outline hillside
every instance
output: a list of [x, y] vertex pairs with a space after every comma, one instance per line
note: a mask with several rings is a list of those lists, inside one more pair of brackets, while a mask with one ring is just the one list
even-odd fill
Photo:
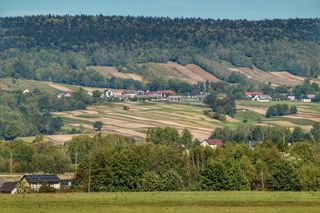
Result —
[[[196, 84], [199, 82], [218, 82], [227, 80], [226, 78], [232, 74], [230, 73], [237, 72], [246, 76], [247, 79], [263, 83], [271, 82], [273, 86], [285, 85], [290, 86], [294, 86], [303, 84], [305, 77], [294, 75], [286, 71], [264, 71], [255, 67], [254, 68], [242, 67], [236, 67], [228, 63], [222, 62], [216, 62], [212, 60], [205, 60], [204, 68], [201, 67], [195, 64], [182, 65], [174, 62], [160, 63], [148, 63], [138, 64], [138, 70], [133, 70], [130, 72], [121, 72], [116, 67], [102, 66], [89, 66], [89, 68], [97, 71], [105, 77], [110, 78], [112, 77], [117, 78], [130, 79], [142, 82], [144, 80], [151, 80], [156, 77], [159, 77], [167, 79], [176, 79], [184, 81], [191, 84]], [[320, 85], [320, 79], [311, 78], [311, 82], [314, 82]], [[140, 67], [147, 69], [147, 72], [141, 72]]]
[[[319, 27], [320, 19], [281, 19], [256, 21], [238, 20], [221, 20], [186, 18], [178, 18], [174, 19], [166, 18], [110, 16], [54, 16], [50, 15], [44, 16], [33, 16], [0, 18], [0, 77], [10, 77], [78, 84], [85, 86], [112, 87], [113, 83], [104, 80], [94, 72], [84, 72], [87, 66], [129, 67], [133, 65], [147, 63], [165, 63], [172, 61], [185, 66], [184, 68], [169, 64], [166, 68], [175, 70], [175, 75], [181, 75], [182, 79], [190, 83], [207, 78], [216, 81], [213, 77], [203, 76], [187, 64], [195, 64], [208, 71], [216, 77], [223, 80], [225, 76], [220, 74], [219, 62], [224, 61], [235, 67], [255, 67], [266, 72], [280, 70], [286, 71], [294, 75], [309, 77], [318, 77], [320, 70], [319, 60], [320, 56], [320, 38]], [[125, 79], [121, 85], [135, 84], [135, 88], [142, 86], [133, 80], [141, 81], [141, 76], [130, 76], [131, 71], [129, 70], [129, 76], [120, 74], [113, 69], [106, 72], [113, 72], [112, 76]], [[103, 69], [98, 72], [106, 76]], [[281, 73], [280, 77], [284, 77]]]

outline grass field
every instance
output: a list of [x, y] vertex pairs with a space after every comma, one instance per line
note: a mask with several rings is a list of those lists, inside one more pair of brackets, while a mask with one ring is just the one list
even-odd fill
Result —
[[88, 194], [82, 193], [56, 194], [39, 194], [17, 195], [0, 195], [0, 213], [32, 213], [36, 212], [49, 213], [74, 213], [72, 212], [81, 213], [88, 212], [92, 213], [107, 212], [144, 212], [159, 213], [170, 212], [181, 213], [230, 212], [277, 212], [281, 213], [290, 212], [320, 212], [320, 192], [135, 192], [131, 193], [92, 193]]

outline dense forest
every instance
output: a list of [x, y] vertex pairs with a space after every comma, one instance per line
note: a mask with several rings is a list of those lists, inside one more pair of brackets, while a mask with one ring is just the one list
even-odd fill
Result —
[[226, 61], [236, 66], [257, 67], [264, 70], [286, 70], [294, 74], [310, 77], [316, 77], [320, 71], [320, 19], [281, 19], [254, 21], [240, 20], [218, 20], [194, 18], [170, 18], [110, 16], [88, 16], [84, 15], [70, 16], [41, 15], [37, 16], [14, 17], [0, 18], [0, 77], [8, 76], [22, 78], [77, 84], [89, 86], [97, 86], [127, 88], [143, 88], [141, 82], [117, 79], [109, 80], [105, 79], [95, 71], [86, 69], [86, 65], [101, 65], [125, 67], [131, 67], [138, 63], [175, 61], [182, 64], [195, 63], [223, 79], [214, 67], [208, 66], [208, 61]]

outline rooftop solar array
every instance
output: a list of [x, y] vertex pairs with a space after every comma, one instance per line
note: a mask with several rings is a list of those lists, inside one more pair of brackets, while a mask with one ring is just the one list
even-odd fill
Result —
[[27, 181], [27, 182], [32, 183], [59, 183], [60, 181], [59, 177], [57, 175], [53, 174], [40, 174], [38, 175], [26, 175], [24, 176]]

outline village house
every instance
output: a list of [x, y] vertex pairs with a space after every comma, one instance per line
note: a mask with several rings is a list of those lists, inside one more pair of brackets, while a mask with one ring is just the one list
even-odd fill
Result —
[[300, 99], [301, 102], [307, 102], [305, 103], [311, 102], [311, 98], [307, 97], [308, 96], [304, 96], [301, 98]]
[[294, 95], [288, 95], [287, 98], [288, 100], [293, 101], [296, 99]]
[[160, 90], [156, 91], [147, 91], [145, 94], [148, 96], [157, 96], [157, 97], [161, 96], [163, 98], [167, 98], [165, 97], [171, 96], [175, 94], [175, 92], [171, 90]]
[[313, 99], [317, 96], [313, 94], [308, 94], [307, 97], [312, 100]]
[[69, 90], [67, 91], [60, 91], [60, 92], [57, 96], [58, 98], [67, 97], [71, 97], [72, 93], [73, 92]]
[[135, 98], [137, 96], [137, 92], [134, 90], [125, 90], [123, 93], [123, 95], [127, 98]]
[[262, 92], [245, 92], [245, 96], [248, 98], [252, 99], [252, 98], [257, 95], [260, 96], [265, 94]]
[[16, 189], [17, 183], [18, 182], [4, 182], [0, 188], [0, 193], [4, 193], [15, 194], [17, 193], [17, 187]]
[[271, 96], [267, 95], [254, 95], [251, 99], [252, 101], [263, 102], [270, 102], [268, 101], [272, 100]]
[[88, 90], [87, 95], [92, 96], [93, 96], [93, 94], [90, 90], [89, 92]]
[[207, 139], [203, 140], [200, 144], [200, 146], [204, 147], [208, 147], [208, 146], [212, 148], [223, 147], [224, 145], [224, 143], [222, 139]]
[[177, 96], [179, 95], [175, 95], [173, 96], [169, 96], [168, 99], [169, 102], [175, 102], [184, 101], [188, 101], [189, 100], [189, 96], [183, 96], [181, 95]]
[[58, 190], [61, 188], [60, 180], [58, 176], [55, 174], [34, 174], [30, 175], [24, 175], [19, 182], [23, 182], [33, 190], [35, 191], [39, 191], [40, 187], [44, 184], [48, 184], [51, 187]]
[[106, 98], [104, 99], [110, 98], [121, 97], [123, 95], [123, 91], [119, 90], [115, 90], [107, 89], [109, 90], [105, 90], [101, 96], [101, 98]]

